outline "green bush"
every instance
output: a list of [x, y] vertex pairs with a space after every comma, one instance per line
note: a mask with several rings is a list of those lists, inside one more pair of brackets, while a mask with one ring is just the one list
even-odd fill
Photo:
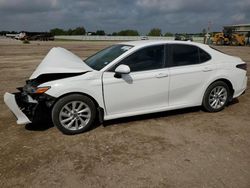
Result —
[[23, 41], [23, 44], [30, 44], [30, 41], [26, 39], [26, 40]]

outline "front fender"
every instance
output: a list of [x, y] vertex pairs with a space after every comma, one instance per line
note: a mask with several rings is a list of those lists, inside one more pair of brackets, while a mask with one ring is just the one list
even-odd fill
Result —
[[97, 102], [100, 107], [104, 108], [104, 105], [102, 91], [102, 87], [101, 76], [89, 77], [82, 75], [83, 76], [69, 77], [71, 78], [62, 79], [44, 83], [38, 87], [48, 86], [52, 87], [45, 93], [53, 97], [58, 98], [64, 95], [72, 93], [82, 93], [91, 96]]

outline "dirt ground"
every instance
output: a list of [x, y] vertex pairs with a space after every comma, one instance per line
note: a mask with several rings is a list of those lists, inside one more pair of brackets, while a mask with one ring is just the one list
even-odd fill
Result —
[[[83, 58], [114, 42], [33, 42], [29, 44], [23, 44], [17, 41], [1, 39], [0, 44], [0, 156], [0, 187], [116, 187], [179, 187], [217, 187], [250, 188], [250, 90], [236, 100], [222, 112], [216, 113], [206, 113], [198, 108], [194, 108], [154, 114], [105, 122], [104, 126], [100, 126], [86, 133], [73, 136], [65, 136], [54, 127], [49, 125], [29, 126], [17, 125], [15, 118], [3, 103], [3, 95], [5, 91], [13, 92], [17, 86], [22, 86], [52, 46], [60, 46], [72, 51]], [[219, 49], [227, 53], [238, 56], [247, 62], [250, 68], [250, 47], [219, 47]]]

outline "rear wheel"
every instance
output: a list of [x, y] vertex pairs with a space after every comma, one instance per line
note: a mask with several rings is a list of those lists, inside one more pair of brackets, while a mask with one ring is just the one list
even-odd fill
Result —
[[230, 94], [230, 90], [228, 86], [225, 82], [221, 81], [217, 81], [217, 82], [212, 83], [207, 89], [204, 96], [203, 101], [203, 106], [207, 112], [217, 112], [223, 110], [227, 104], [229, 100]]
[[65, 134], [71, 134], [69, 135], [81, 133], [87, 131], [93, 124], [96, 114], [96, 109], [95, 105], [91, 99], [85, 96], [77, 94], [73, 94], [64, 97], [58, 100], [54, 106], [53, 110], [52, 111], [52, 119], [54, 124], [59, 130]]

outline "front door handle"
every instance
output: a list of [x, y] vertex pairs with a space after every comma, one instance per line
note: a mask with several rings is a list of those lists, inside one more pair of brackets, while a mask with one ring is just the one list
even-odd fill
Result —
[[213, 69], [209, 67], [205, 67], [203, 70], [203, 72], [208, 72], [213, 70]]
[[159, 78], [168, 77], [168, 73], [160, 73], [156, 75], [156, 78]]

